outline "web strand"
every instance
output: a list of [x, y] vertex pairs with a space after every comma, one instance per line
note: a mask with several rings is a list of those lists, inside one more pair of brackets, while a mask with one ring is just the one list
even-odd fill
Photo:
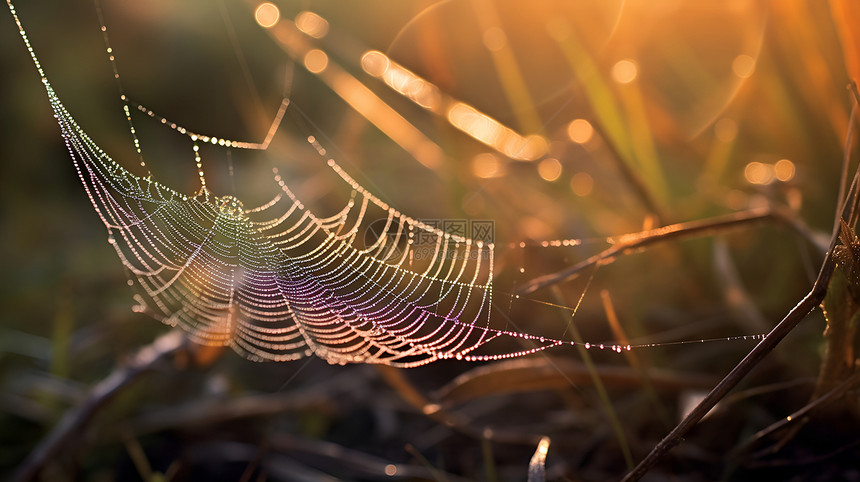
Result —
[[[6, 0], [40, 76], [77, 173], [91, 204], [108, 231], [108, 241], [124, 266], [137, 303], [135, 309], [186, 331], [191, 339], [202, 344], [229, 346], [250, 360], [286, 361], [314, 355], [333, 363], [375, 363], [412, 367], [443, 359], [482, 361], [517, 357], [576, 342], [493, 328], [490, 315], [493, 304], [494, 244], [445, 231], [400, 212], [363, 187], [342, 168], [312, 135], [307, 140], [350, 191], [350, 198], [340, 211], [328, 217], [318, 216], [294, 194], [276, 168], [274, 172], [271, 200], [247, 209], [238, 197], [212, 194], [207, 186], [199, 146], [201, 142], [232, 148], [267, 149], [289, 104], [285, 98], [263, 143], [246, 143], [196, 134], [129, 100], [123, 91], [100, 6], [96, 5], [110, 60], [141, 165], [146, 168], [131, 118], [130, 105], [190, 138], [201, 187], [195, 196], [184, 194], [158, 182], [149, 175], [138, 177], [108, 156], [75, 121], [55, 93], [32, 48], [11, 0]], [[527, 349], [480, 354], [475, 351], [504, 338], [527, 342]], [[663, 344], [628, 345], [584, 343], [584, 348], [607, 349], [617, 352]], [[760, 339], [758, 335], [733, 339]]]

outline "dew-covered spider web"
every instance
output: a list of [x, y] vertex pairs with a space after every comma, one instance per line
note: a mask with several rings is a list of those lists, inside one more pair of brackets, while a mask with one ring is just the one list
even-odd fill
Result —
[[[523, 352], [532, 352], [562, 343], [489, 327], [493, 272], [493, 245], [444, 232], [401, 213], [361, 187], [331, 158], [326, 162], [351, 189], [351, 198], [341, 211], [330, 217], [319, 217], [296, 197], [276, 170], [273, 176], [278, 190], [269, 202], [252, 208], [235, 197], [214, 195], [206, 186], [197, 143], [194, 147], [202, 186], [194, 196], [181, 193], [149, 177], [138, 177], [112, 159], [84, 132], [58, 98], [33, 51], [11, 2], [7, 1], [39, 73], [79, 177], [94, 208], [108, 231], [108, 239], [128, 272], [129, 284], [136, 290], [137, 309], [187, 332], [190, 338], [201, 344], [228, 345], [251, 360], [293, 360], [313, 354], [333, 363], [363, 362], [414, 366], [445, 358], [473, 359], [468, 353], [503, 335], [533, 340], [534, 347]], [[432, 255], [416, 258], [412, 245], [416, 236], [433, 239]], [[369, 220], [384, 220], [375, 240], [362, 236]], [[191, 134], [193, 141], [218, 143], [219, 139]]]
[[[6, 0], [37, 69], [79, 177], [89, 199], [108, 232], [108, 240], [124, 266], [137, 303], [136, 309], [184, 330], [192, 340], [202, 344], [228, 346], [249, 359], [283, 361], [315, 355], [332, 363], [377, 363], [412, 367], [441, 359], [487, 360], [515, 357], [574, 342], [536, 336], [492, 327], [494, 244], [452, 234], [395, 210], [353, 179], [312, 136], [308, 140], [351, 193], [348, 201], [336, 215], [322, 217], [301, 202], [275, 168], [270, 201], [258, 206], [246, 206], [237, 196], [216, 194], [207, 187], [198, 145], [206, 143], [239, 148], [266, 148], [289, 103], [285, 99], [263, 144], [233, 141], [195, 133], [161, 118], [161, 122], [191, 138], [201, 189], [190, 195], [164, 185], [150, 175], [139, 177], [112, 159], [84, 132], [58, 98], [35, 55], [11, 0]], [[501, 338], [521, 340], [524, 348], [479, 354], [475, 350]], [[130, 118], [135, 108], [154, 118], [157, 114], [128, 100], [120, 86], [120, 93], [138, 154], [141, 150]], [[608, 345], [604, 347], [619, 352], [631, 346]], [[108, 43], [115, 76], [120, 78]], [[415, 249], [420, 237], [423, 249]]]

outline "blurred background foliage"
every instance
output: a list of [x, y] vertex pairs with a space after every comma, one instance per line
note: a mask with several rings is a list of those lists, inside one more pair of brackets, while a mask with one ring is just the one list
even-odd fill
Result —
[[[832, 227], [850, 105], [847, 65], [857, 69], [857, 19], [850, 1], [552, 1], [533, 3], [500, 0], [321, 2], [276, 1], [284, 25], [309, 10], [325, 19], [326, 35], [301, 39], [327, 54], [323, 72], [353, 75], [432, 141], [406, 151], [333, 92], [306, 51], [291, 52], [254, 20], [258, 2], [145, 0], [133, 2], [104, 1], [105, 18], [126, 91], [132, 99], [192, 130], [236, 140], [260, 141], [285, 94], [293, 104], [268, 152], [203, 148], [208, 184], [215, 193], [235, 193], [249, 205], [272, 192], [271, 168], [276, 165], [303, 202], [322, 214], [334, 212], [349, 196], [304, 139], [312, 134], [359, 182], [401, 211], [419, 219], [492, 219], [496, 245], [496, 301], [504, 315], [495, 322], [514, 330], [571, 340], [570, 312], [544, 302], [575, 306], [584, 284], [581, 278], [515, 301], [509, 294], [522, 283], [576, 263], [606, 246], [598, 242], [571, 247], [540, 247], [545, 239], [602, 239], [651, 227], [764, 206], [785, 207], [814, 232], [812, 241], [772, 222], [701, 239], [667, 243], [599, 269], [574, 321], [585, 340], [618, 340], [607, 319], [606, 296], [631, 341], [660, 342], [766, 333], [808, 289], [823, 254], [816, 244]], [[499, 365], [461, 401], [446, 400], [442, 387], [479, 365], [448, 361], [400, 373], [363, 366], [333, 367], [315, 359], [284, 364], [253, 364], [225, 351], [175, 361], [119, 395], [46, 470], [47, 476], [117, 481], [161, 476], [177, 480], [302, 480], [387, 478], [386, 471], [410, 478], [522, 480], [540, 435], [550, 436], [547, 477], [603, 481], [625, 473], [624, 444], [638, 461], [672, 426], [685, 402], [727, 372], [753, 345], [741, 341], [637, 350], [638, 366], [615, 354], [591, 353], [599, 369], [622, 369], [621, 378], [604, 377], [612, 404], [602, 402], [573, 348], [550, 352], [564, 373], [550, 370], [546, 383], [527, 386], [537, 372], [527, 370], [517, 392], [515, 366]], [[43, 90], [10, 16], [0, 23], [0, 103], [3, 107], [0, 153], [0, 251], [3, 255], [0, 338], [0, 470], [10, 473], [89, 388], [168, 328], [135, 312], [124, 274], [72, 168]], [[756, 432], [804, 405], [813, 389], [822, 351], [823, 318], [815, 312], [741, 385], [741, 394], [706, 420], [656, 473], [687, 480], [818, 474], [823, 479], [859, 474], [845, 461], [858, 460], [856, 426], [844, 420], [815, 423], [775, 455], [753, 454], [740, 448]], [[20, 2], [19, 15], [57, 93], [81, 126], [119, 163], [134, 171], [137, 162], [91, 2]], [[461, 101], [529, 140], [524, 150], [505, 153], [459, 130], [449, 110], [436, 115], [389, 88], [361, 58], [373, 50], [435, 85], [445, 102]], [[155, 178], [187, 194], [198, 190], [190, 142], [146, 116], [134, 114], [144, 156]], [[647, 388], [631, 366], [665, 370], [671, 384]], [[440, 406], [462, 423], [451, 426], [434, 415]], [[622, 442], [609, 427], [613, 410], [626, 435]], [[244, 401], [262, 409], [218, 411]]]

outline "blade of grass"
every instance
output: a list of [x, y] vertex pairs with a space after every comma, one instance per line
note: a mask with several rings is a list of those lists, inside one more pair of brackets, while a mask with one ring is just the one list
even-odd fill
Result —
[[[585, 342], [577, 328], [572, 316], [568, 317], [565, 315], [566, 327], [570, 332], [575, 342], [575, 346], [592, 379], [596, 391], [615, 434], [617, 439], [626, 463], [629, 469], [633, 467], [633, 460], [631, 451], [621, 424], [613, 407], [609, 396], [588, 351], [585, 347]], [[552, 292], [558, 303], [564, 305], [565, 301], [560, 289], [556, 286], [552, 286]]]
[[669, 197], [668, 183], [660, 161], [657, 149], [649, 123], [644, 100], [638, 81], [635, 78], [632, 82], [619, 86], [620, 99], [626, 113], [628, 132], [632, 144], [634, 155], [633, 159], [637, 162], [644, 184], [650, 188], [649, 192], [653, 194], [660, 206], [665, 206]]
[[665, 220], [662, 210], [645, 183], [630, 166], [635, 157], [634, 146], [629, 142], [628, 126], [615, 99], [615, 95], [604, 81], [597, 65], [580, 41], [571, 27], [560, 18], [548, 26], [549, 34], [558, 44], [570, 67], [580, 81], [595, 117], [591, 122], [595, 129], [605, 140], [622, 175], [648, 210], [657, 215], [660, 219]]
[[[661, 402], [649, 375], [647, 367], [640, 361], [638, 356], [634, 351], [624, 350], [623, 354], [630, 365], [638, 376], [647, 395], [653, 404], [661, 420], [669, 426], [671, 422], [670, 416]], [[605, 289], [600, 292], [602, 302], [606, 315], [614, 336], [618, 343], [622, 345], [630, 345], [631, 343], [625, 332], [618, 318], [615, 310], [608, 290]]]
[[[541, 128], [542, 122], [527, 87], [526, 82], [520, 69], [514, 52], [507, 41], [500, 48], [491, 50], [491, 54], [495, 69], [508, 101], [519, 122], [521, 130], [529, 134], [538, 133]], [[489, 0], [474, 0], [475, 13], [481, 28], [485, 32], [493, 28], [501, 28], [502, 24], [493, 2]]]
[[498, 482], [498, 476], [495, 465], [495, 459], [492, 447], [492, 430], [488, 428], [484, 430], [484, 436], [481, 440], [483, 461], [484, 461], [485, 475], [487, 482]]
[[540, 441], [533, 456], [530, 461], [528, 471], [528, 482], [544, 482], [546, 478], [545, 462], [550, 443], [550, 437], [543, 437]]
[[406, 451], [415, 457], [423, 466], [427, 468], [434, 480], [438, 482], [447, 482], [447, 478], [443, 472], [437, 469], [411, 444], [407, 444], [405, 447]]
[[139, 442], [130, 432], [126, 431], [123, 442], [127, 452], [140, 476], [143, 481], [152, 481], [154, 473], [143, 449]]

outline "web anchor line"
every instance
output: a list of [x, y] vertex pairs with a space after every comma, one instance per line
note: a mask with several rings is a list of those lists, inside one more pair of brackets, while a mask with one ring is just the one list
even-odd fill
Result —
[[[11, 0], [6, 0], [40, 76], [72, 161], [89, 200], [108, 232], [108, 242], [124, 266], [137, 303], [137, 310], [185, 331], [196, 343], [227, 346], [253, 361], [287, 361], [315, 355], [332, 363], [374, 363], [411, 367], [445, 359], [484, 361], [522, 356], [574, 342], [497, 329], [490, 326], [490, 310], [493, 305], [494, 244], [448, 233], [401, 213], [364, 188], [330, 157], [326, 163], [351, 189], [350, 198], [340, 211], [330, 216], [318, 216], [294, 194], [276, 170], [271, 200], [256, 207], [246, 207], [236, 196], [211, 194], [205, 182], [197, 141], [229, 147], [267, 148], [289, 103], [285, 98], [263, 143], [243, 143], [190, 132], [121, 95], [125, 112], [130, 104], [192, 139], [201, 185], [199, 195], [186, 195], [148, 176], [136, 176], [104, 152], [75, 121], [52, 88], [32, 48]], [[529, 346], [521, 350], [485, 355], [475, 351], [501, 338], [524, 340]], [[378, 220], [384, 225], [376, 238], [363, 239], [358, 235]], [[594, 348], [622, 352], [638, 345], [593, 344]], [[430, 253], [415, 251], [417, 237], [432, 241]], [[322, 157], [326, 152], [312, 137], [308, 138]], [[113, 50], [109, 51], [112, 66], [116, 67]], [[136, 148], [140, 146], [130, 122]]]

